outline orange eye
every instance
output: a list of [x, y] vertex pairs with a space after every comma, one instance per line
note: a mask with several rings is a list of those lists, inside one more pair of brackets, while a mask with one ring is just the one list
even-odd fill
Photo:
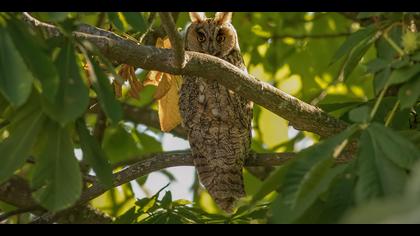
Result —
[[200, 42], [204, 42], [206, 39], [204, 34], [200, 32], [198, 32], [197, 40]]
[[216, 39], [218, 43], [220, 43], [224, 41], [225, 40], [225, 36], [221, 35], [217, 35]]

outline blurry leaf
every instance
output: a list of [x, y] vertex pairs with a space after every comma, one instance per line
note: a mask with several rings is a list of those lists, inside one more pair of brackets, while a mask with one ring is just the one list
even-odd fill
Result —
[[384, 156], [393, 162], [401, 168], [411, 169], [414, 163], [418, 160], [420, 160], [420, 151], [414, 145], [399, 134], [391, 129], [387, 128], [380, 124], [374, 123], [369, 126], [367, 130], [369, 133], [375, 140], [379, 149], [383, 150]]
[[116, 28], [122, 32], [126, 31], [125, 30], [124, 24], [119, 17], [117, 12], [107, 12], [108, 18]]
[[141, 13], [137, 12], [125, 12], [121, 13], [123, 14], [128, 24], [133, 27], [134, 30], [138, 32], [144, 32], [147, 30], [147, 26], [146, 22]]
[[104, 185], [108, 187], [112, 187], [113, 181], [112, 169], [108, 160], [104, 152], [95, 138], [89, 134], [89, 131], [86, 126], [83, 119], [79, 119], [76, 123], [77, 130], [80, 140], [80, 145], [82, 149], [83, 153], [83, 159], [87, 161], [87, 162], [92, 168], [95, 172], [100, 182]]
[[417, 101], [420, 96], [420, 76], [416, 76], [410, 81], [402, 86], [399, 91], [398, 96], [398, 97], [401, 102], [401, 109], [409, 108], [413, 106]]
[[360, 139], [360, 148], [357, 160], [358, 176], [359, 178], [355, 190], [357, 202], [364, 202], [379, 197], [397, 194], [401, 193], [404, 187], [404, 184], [407, 176], [405, 170], [400, 168], [388, 159], [384, 157], [386, 151], [381, 148], [378, 144], [378, 136], [369, 131], [370, 126], [368, 130], [363, 132]]
[[408, 140], [410, 140], [419, 150], [420, 148], [420, 132], [415, 130], [404, 130], [399, 132], [402, 136]]
[[15, 45], [29, 69], [30, 69], [35, 78], [36, 78], [41, 82], [42, 88], [42, 94], [48, 99], [52, 102], [55, 97], [58, 88], [59, 80], [58, 74], [56, 68], [53, 63], [49, 55], [48, 55], [42, 50], [46, 47], [41, 40], [36, 36], [31, 34], [20, 21], [16, 20], [9, 21], [8, 29], [11, 37]]
[[420, 66], [408, 66], [410, 67], [406, 67], [396, 70], [393, 71], [390, 76], [391, 76], [389, 85], [397, 84], [406, 82], [407, 81], [408, 81], [415, 76], [420, 74]]
[[402, 44], [405, 52], [410, 53], [414, 51], [418, 48], [418, 34], [417, 32], [413, 32], [409, 30], [407, 30], [404, 34], [402, 38]]
[[[360, 30], [350, 35], [337, 51], [334, 56], [331, 60], [331, 64], [336, 62], [337, 61], [342, 57], [345, 55], [347, 55], [352, 51], [364, 41], [365, 41], [374, 35], [376, 31], [375, 27], [371, 26]], [[361, 55], [362, 52], [357, 53]], [[365, 49], [361, 51], [368, 50], [366, 49]]]
[[337, 158], [337, 155], [344, 146], [342, 146], [347, 140], [347, 139], [357, 131], [357, 126], [352, 125], [344, 131], [337, 135], [320, 142], [319, 144], [312, 146], [300, 152], [299, 153], [297, 158], [292, 161], [284, 178], [281, 194], [283, 195], [283, 199], [285, 203], [294, 207], [296, 206], [296, 202], [298, 198], [299, 191], [302, 186], [308, 179], [308, 174], [315, 170], [317, 168], [317, 164], [329, 159]]
[[367, 64], [367, 68], [368, 72], [373, 73], [379, 72], [380, 71], [384, 69], [389, 66], [389, 64], [386, 60], [379, 58], [377, 58], [371, 61]]
[[384, 13], [382, 12], [361, 12], [357, 15], [357, 19], [372, 18], [370, 17], [380, 16]]
[[145, 133], [138, 133], [137, 131], [137, 135], [143, 148], [143, 151], [145, 154], [150, 153], [155, 153], [162, 152], [162, 144], [157, 140], [153, 137], [148, 135]]
[[33, 77], [30, 71], [13, 43], [13, 41], [8, 32], [5, 28], [1, 27], [0, 28], [0, 91], [4, 96], [14, 107], [18, 107], [24, 104], [28, 98], [30, 94], [32, 89], [32, 85]]
[[418, 51], [411, 56], [411, 60], [415, 61], [420, 62], [420, 50]]
[[361, 106], [354, 109], [349, 112], [349, 118], [354, 122], [359, 122], [361, 123], [368, 122], [370, 115], [371, 110], [369, 106], [365, 105], [363, 106]]
[[376, 74], [374, 81], [374, 90], [376, 95], [378, 95], [385, 86], [386, 84], [386, 82], [391, 74], [391, 69], [388, 67]]
[[71, 42], [67, 42], [65, 46], [60, 51], [55, 62], [60, 76], [60, 83], [56, 98], [53, 102], [43, 99], [43, 105], [44, 111], [53, 119], [58, 122], [63, 126], [68, 123], [75, 120], [84, 113], [89, 103], [88, 90], [83, 81], [81, 72], [77, 61], [76, 60], [75, 50]]
[[102, 69], [94, 59], [92, 60], [89, 59], [88, 55], [85, 55], [89, 70], [90, 74], [90, 80], [91, 80], [99, 99], [98, 99], [100, 104], [108, 118], [114, 123], [118, 122], [122, 117], [122, 108], [120, 104], [116, 99], [109, 79]]
[[132, 158], [137, 155], [140, 151], [136, 143], [131, 134], [130, 134], [120, 125], [115, 126], [111, 126], [106, 129], [105, 132], [103, 141], [102, 146], [107, 158], [112, 164]]
[[346, 59], [339, 74], [339, 77], [343, 77], [343, 80], [346, 80], [356, 67], [359, 63], [362, 58], [373, 44], [373, 43], [372, 39], [368, 41], [364, 42], [359, 46], [355, 48], [351, 51], [349, 55]]
[[50, 21], [54, 21], [59, 22], [65, 20], [69, 14], [69, 12], [49, 12], [47, 13]]
[[135, 206], [131, 208], [122, 215], [117, 218], [113, 223], [116, 224], [130, 224], [135, 222], [138, 217], [138, 214], [136, 214], [136, 206]]
[[158, 100], [158, 111], [161, 129], [164, 132], [168, 132], [170, 131], [181, 123], [181, 118], [178, 105], [179, 101], [179, 90], [181, 86], [182, 81], [180, 76], [170, 76], [165, 73], [162, 80], [168, 79], [170, 84], [170, 88], [166, 95], [162, 97], [162, 98]]
[[31, 184], [32, 188], [37, 189], [33, 194], [34, 199], [40, 203], [44, 207], [51, 211], [55, 212], [70, 207], [78, 200], [82, 190], [82, 179], [78, 161], [74, 155], [74, 149], [68, 128], [61, 128], [59, 124], [51, 121], [44, 127], [41, 139], [40, 153], [37, 157]]
[[290, 162], [279, 167], [269, 175], [269, 177], [265, 180], [264, 181], [259, 189], [253, 197], [251, 203], [254, 204], [261, 200], [262, 199], [268, 194], [277, 189], [283, 184], [283, 180], [287, 171], [289, 167]]
[[38, 134], [41, 129], [44, 122], [45, 118], [38, 105], [30, 102], [17, 110], [11, 121], [10, 136], [1, 142], [0, 143], [0, 163], [1, 161], [0, 170], [0, 184], [9, 178], [17, 169], [23, 165], [31, 153], [32, 148], [37, 140]]
[[166, 191], [165, 195], [164, 196], [160, 202], [161, 202], [161, 207], [165, 209], [167, 209], [171, 206], [172, 200], [172, 195], [170, 191]]

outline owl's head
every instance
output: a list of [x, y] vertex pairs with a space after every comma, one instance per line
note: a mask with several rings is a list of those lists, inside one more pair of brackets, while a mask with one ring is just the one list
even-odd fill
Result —
[[192, 22], [187, 29], [185, 37], [185, 46], [186, 50], [204, 53], [219, 57], [223, 57], [228, 54], [234, 49], [239, 49], [237, 33], [231, 22], [232, 16], [232, 12], [217, 12], [214, 18], [207, 18], [204, 12], [190, 12], [189, 14]]

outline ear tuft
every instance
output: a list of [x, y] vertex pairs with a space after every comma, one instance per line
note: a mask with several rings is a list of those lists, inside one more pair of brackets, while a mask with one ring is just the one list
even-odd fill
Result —
[[221, 25], [227, 23], [231, 23], [232, 16], [232, 12], [217, 12], [215, 16], [215, 20], [217, 23], [217, 24]]
[[197, 22], [201, 22], [205, 20], [206, 18], [206, 16], [204, 12], [189, 12], [189, 14], [190, 18], [193, 23]]

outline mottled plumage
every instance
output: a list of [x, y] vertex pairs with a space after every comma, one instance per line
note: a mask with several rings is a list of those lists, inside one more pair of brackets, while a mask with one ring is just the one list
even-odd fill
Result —
[[[187, 129], [189, 142], [192, 150], [194, 163], [202, 183], [219, 206], [227, 212], [232, 212], [235, 201], [245, 195], [242, 172], [244, 160], [250, 148], [251, 138], [252, 103], [229, 90], [215, 81], [206, 82], [203, 78], [184, 76], [184, 80], [180, 93], [180, 109], [183, 126]], [[204, 13], [189, 13], [192, 21], [186, 32], [185, 39], [185, 49], [213, 55], [227, 61], [241, 69], [246, 71], [239, 47], [236, 31], [230, 22], [232, 13], [228, 12], [218, 12], [214, 19], [205, 17]]]

